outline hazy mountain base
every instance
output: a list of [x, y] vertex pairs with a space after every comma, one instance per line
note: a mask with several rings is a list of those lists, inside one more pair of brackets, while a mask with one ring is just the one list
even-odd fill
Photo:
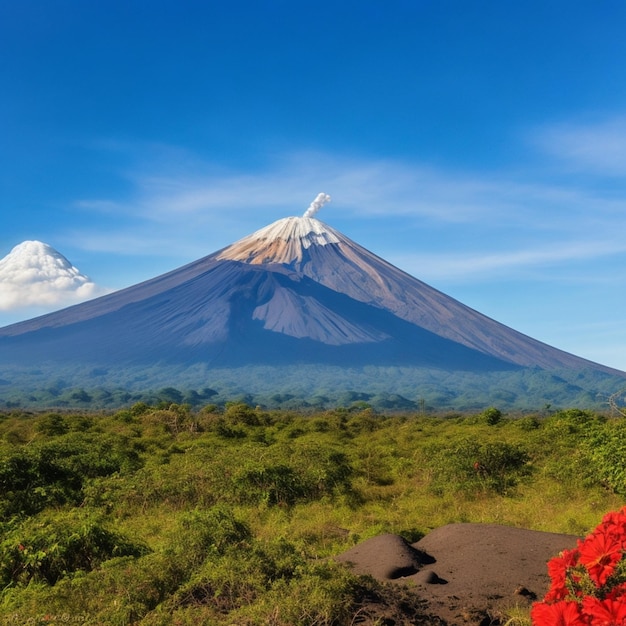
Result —
[[177, 367], [170, 364], [156, 363], [148, 367], [124, 367], [119, 369], [95, 367], [63, 367], [43, 364], [39, 367], [0, 367], [0, 407], [73, 407], [114, 408], [140, 401], [149, 402], [167, 401], [201, 406], [208, 403], [223, 404], [233, 398], [272, 408], [329, 408], [364, 403], [377, 409], [416, 409], [434, 411], [468, 411], [493, 406], [506, 410], [539, 410], [548, 405], [554, 407], [598, 408], [606, 407], [608, 396], [626, 387], [626, 378], [591, 370], [583, 371], [564, 370], [548, 371], [537, 368], [519, 368], [514, 370], [477, 373], [426, 368], [365, 366], [358, 369], [319, 365], [279, 366], [249, 366], [234, 368], [210, 368], [201, 363]]

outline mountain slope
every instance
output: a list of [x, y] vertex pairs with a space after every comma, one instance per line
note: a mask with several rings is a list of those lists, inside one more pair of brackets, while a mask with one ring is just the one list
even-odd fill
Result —
[[[290, 217], [276, 222], [200, 260], [140, 284], [76, 306], [0, 329], [0, 364], [31, 366], [46, 364], [52, 368], [80, 364], [91, 367], [169, 367], [184, 368], [199, 364], [208, 368], [277, 365], [296, 368], [308, 364], [345, 367], [398, 366], [472, 372], [504, 372], [524, 368], [591, 370], [608, 375], [626, 375], [548, 346], [511, 329], [479, 313], [399, 270], [322, 222], [310, 217]], [[267, 380], [268, 388], [279, 381]]]
[[545, 367], [573, 367], [588, 366], [589, 362], [544, 344], [515, 331], [477, 312], [400, 270], [323, 223], [311, 218], [292, 217], [279, 220], [217, 253], [216, 259], [230, 259], [252, 264], [280, 263], [334, 290], [371, 305], [388, 310], [403, 319], [451, 340], [518, 365]]
[[[461, 345], [404, 321], [386, 311], [355, 300], [279, 266], [269, 269], [228, 261], [222, 261], [183, 283], [97, 315], [90, 309], [80, 320], [73, 311], [71, 323], [60, 323], [57, 313], [47, 316], [48, 322], [26, 332], [15, 332], [18, 325], [6, 328], [13, 334], [0, 339], [1, 363], [8, 354], [15, 363], [35, 363], [48, 360], [52, 354], [55, 360], [104, 364], [141, 363], [163, 360], [177, 363], [200, 361], [216, 366], [268, 363], [309, 363], [354, 364], [363, 362], [379, 364], [443, 365], [441, 354], [452, 368], [507, 369], [511, 364]], [[101, 304], [111, 307], [111, 302], [106, 297]]]

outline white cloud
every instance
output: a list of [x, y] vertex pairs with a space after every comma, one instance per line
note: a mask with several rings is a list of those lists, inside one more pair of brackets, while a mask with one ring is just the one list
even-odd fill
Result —
[[[472, 276], [481, 277], [481, 280], [488, 280], [495, 275], [512, 276], [515, 270], [551, 265], [562, 264], [570, 266], [574, 263], [623, 254], [626, 254], [626, 241], [608, 243], [604, 241], [579, 241], [560, 244], [552, 243], [549, 247], [489, 253], [443, 254], [411, 254], [389, 255], [388, 259], [413, 274], [429, 280], [438, 279], [454, 279]], [[550, 279], [554, 279], [553, 273]]]
[[560, 124], [544, 128], [532, 133], [531, 140], [544, 151], [552, 156], [564, 161], [576, 169], [589, 173], [612, 177], [626, 175], [626, 116], [618, 116], [603, 121], [592, 123], [574, 123]]
[[[494, 191], [494, 182], [452, 172], [439, 171], [419, 164], [408, 164], [391, 160], [339, 157], [324, 153], [302, 152], [285, 155], [253, 174], [225, 170], [206, 163], [190, 167], [191, 175], [160, 162], [158, 170], [129, 172], [128, 177], [135, 190], [132, 198], [117, 204], [117, 213], [138, 215], [149, 221], [161, 222], [187, 215], [219, 215], [236, 209], [239, 217], [254, 214], [261, 210], [280, 213], [281, 217], [289, 215], [301, 215], [321, 186], [342, 200], [341, 205], [335, 210], [363, 215], [409, 215], [427, 217], [448, 222], [470, 221], [488, 212], [481, 199]], [[79, 208], [101, 212], [111, 212], [116, 205], [109, 199], [82, 199], [75, 204]]]
[[[299, 152], [278, 157], [253, 173], [241, 173], [185, 155], [185, 172], [176, 159], [168, 166], [171, 150], [163, 149], [164, 156], [126, 174], [133, 193], [118, 203], [108, 198], [83, 199], [75, 205], [81, 210], [112, 214], [115, 220], [109, 229], [80, 227], [80, 220], [68, 231], [67, 240], [88, 250], [127, 256], [170, 257], [174, 264], [190, 261], [210, 253], [284, 216], [301, 215], [320, 188], [332, 194], [333, 202], [320, 218], [365, 245], [416, 275], [440, 278], [464, 276], [484, 280], [488, 275], [512, 269], [535, 268], [582, 258], [598, 258], [623, 251], [622, 233], [626, 231], [626, 203], [614, 189], [583, 183], [578, 177], [540, 182], [530, 171], [486, 172], [459, 171], [388, 159], [355, 158], [318, 152]], [[383, 231], [392, 239], [384, 241]], [[428, 270], [418, 271], [423, 264]]]
[[13, 311], [39, 309], [51, 310], [93, 298], [106, 292], [84, 275], [62, 255], [48, 245], [38, 241], [26, 241], [14, 247], [7, 256], [0, 260], [0, 311]]
[[557, 207], [572, 210], [589, 210], [591, 206], [614, 211], [625, 208], [623, 201], [572, 185], [548, 185], [520, 180], [520, 176], [477, 173], [440, 169], [398, 161], [357, 159], [320, 153], [298, 153], [285, 156], [253, 174], [219, 171], [210, 164], [196, 165], [192, 176], [182, 173], [172, 176], [167, 167], [159, 171], [128, 173], [134, 188], [132, 197], [116, 204], [108, 199], [82, 199], [76, 206], [85, 210], [113, 212], [117, 206], [117, 213], [158, 223], [171, 222], [185, 216], [208, 221], [230, 212], [230, 218], [240, 222], [261, 211], [271, 216], [301, 215], [320, 186], [328, 190], [334, 200], [332, 211], [339, 213], [374, 217], [405, 216], [430, 219], [442, 223], [468, 223], [496, 218], [503, 223], [516, 223], [541, 215], [549, 221], [551, 216], [544, 209]]

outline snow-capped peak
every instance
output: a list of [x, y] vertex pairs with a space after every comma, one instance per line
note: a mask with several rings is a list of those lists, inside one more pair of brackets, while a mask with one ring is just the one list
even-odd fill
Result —
[[216, 257], [221, 260], [236, 260], [252, 264], [275, 263], [288, 264], [302, 260], [304, 250], [315, 245], [324, 246], [330, 244], [340, 243], [343, 238], [338, 232], [317, 219], [304, 217], [289, 217], [281, 219], [247, 236], [221, 251]]

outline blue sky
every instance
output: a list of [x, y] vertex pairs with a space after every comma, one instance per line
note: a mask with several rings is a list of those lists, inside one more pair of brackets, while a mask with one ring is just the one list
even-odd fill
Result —
[[[320, 191], [333, 196], [317, 217], [406, 271], [485, 314], [549, 344], [626, 371], [626, 107], [626, 4], [621, 1], [368, 1], [359, 2], [96, 0], [0, 0], [0, 259], [23, 240], [38, 240], [53, 246], [102, 288], [115, 289], [134, 284], [210, 253], [282, 217], [301, 214]], [[0, 325], [33, 315], [33, 308], [15, 306], [0, 312]]]

